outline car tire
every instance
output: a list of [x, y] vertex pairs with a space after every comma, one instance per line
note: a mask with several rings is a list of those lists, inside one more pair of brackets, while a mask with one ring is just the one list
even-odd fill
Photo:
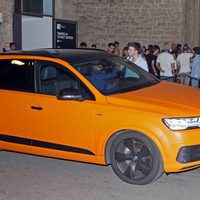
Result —
[[162, 158], [160, 153], [158, 149], [151, 139], [143, 134], [138, 132], [129, 131], [118, 136], [113, 142], [111, 146], [110, 153], [111, 167], [112, 165], [113, 170], [119, 178], [128, 183], [133, 184], [140, 185], [144, 185], [150, 183], [158, 178], [162, 175], [164, 171]]

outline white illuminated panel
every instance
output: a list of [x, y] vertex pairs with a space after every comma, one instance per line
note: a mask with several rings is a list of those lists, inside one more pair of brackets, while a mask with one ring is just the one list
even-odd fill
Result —
[[22, 50], [28, 50], [40, 48], [52, 48], [53, 40], [52, 17], [42, 17], [22, 16]]

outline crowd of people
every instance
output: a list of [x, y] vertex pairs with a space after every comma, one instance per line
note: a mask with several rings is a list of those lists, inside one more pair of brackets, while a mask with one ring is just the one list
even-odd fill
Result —
[[16, 43], [14, 42], [10, 42], [9, 45], [9, 49], [7, 49], [3, 48], [2, 52], [8, 52], [17, 50], [16, 45]]
[[[189, 44], [184, 44], [183, 46], [180, 44], [171, 44], [171, 47], [168, 43], [164, 43], [164, 48], [161, 50], [159, 46], [150, 44], [147, 48], [145, 46], [141, 46], [141, 44], [137, 42], [132, 42], [128, 43], [126, 47], [125, 46], [121, 52], [120, 49], [120, 43], [117, 41], [108, 43], [107, 52], [109, 53], [118, 55], [123, 57], [134, 63], [155, 76], [160, 79], [173, 82], [177, 82], [186, 85], [190, 85], [193, 87], [200, 88], [200, 47], [191, 48]], [[14, 42], [10, 42], [8, 50], [4, 49], [2, 51], [12, 51], [16, 50], [16, 45]], [[79, 46], [81, 48], [88, 48], [87, 43], [82, 41]], [[96, 44], [92, 44], [90, 48], [97, 48]]]
[[141, 44], [137, 42], [132, 42], [128, 43], [126, 47], [123, 48], [122, 53], [120, 50], [119, 43], [120, 42], [116, 41], [108, 44], [107, 52], [121, 56], [136, 64], [145, 70], [149, 72], [158, 78], [162, 80], [173, 82], [177, 82], [188, 86], [190, 85], [193, 87], [200, 88], [200, 47], [191, 48], [189, 44], [184, 44], [183, 46], [180, 44], [171, 44], [171, 47], [168, 43], [164, 43], [164, 47], [162, 51], [158, 45], [150, 45], [146, 48], [145, 46], [141, 46]]

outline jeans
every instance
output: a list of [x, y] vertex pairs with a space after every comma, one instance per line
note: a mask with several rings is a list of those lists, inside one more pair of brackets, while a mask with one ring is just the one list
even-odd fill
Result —
[[200, 86], [200, 80], [198, 80], [191, 78], [191, 86], [195, 88], [199, 88]]
[[160, 79], [163, 80], [171, 82], [174, 82], [174, 77], [172, 76], [173, 77], [167, 76], [161, 76]]
[[189, 86], [190, 80], [190, 72], [186, 72], [188, 73], [181, 73], [179, 74], [180, 78], [181, 85], [182, 84]]

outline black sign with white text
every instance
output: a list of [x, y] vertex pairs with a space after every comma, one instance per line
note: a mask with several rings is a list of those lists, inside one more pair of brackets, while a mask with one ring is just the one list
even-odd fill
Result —
[[56, 28], [55, 35], [55, 48], [61, 49], [76, 48], [77, 40], [77, 23], [75, 22], [71, 22], [60, 20], [56, 20], [55, 23], [55, 30]]

